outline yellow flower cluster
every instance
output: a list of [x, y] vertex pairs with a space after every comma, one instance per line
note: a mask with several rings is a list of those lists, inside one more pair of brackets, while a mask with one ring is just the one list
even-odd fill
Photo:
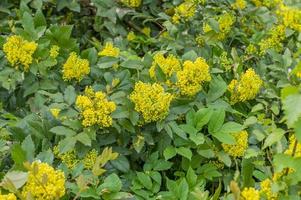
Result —
[[277, 193], [273, 193], [271, 187], [271, 185], [272, 183], [270, 179], [266, 179], [260, 183], [261, 190], [260, 191], [260, 195], [264, 197], [268, 200], [276, 200], [278, 199], [278, 195]]
[[32, 199], [41, 200], [52, 200], [61, 198], [65, 193], [65, 177], [63, 172], [59, 170], [55, 170], [54, 168], [50, 166], [46, 163], [33, 162], [30, 171], [29, 171], [27, 183], [25, 185], [22, 190], [22, 195], [25, 199], [28, 195], [32, 197]]
[[207, 81], [211, 81], [211, 78], [209, 70], [209, 66], [203, 58], [199, 57], [194, 62], [190, 61], [185, 61], [183, 64], [183, 68], [182, 70], [177, 72], [177, 85], [180, 90], [181, 95], [193, 96], [197, 94], [202, 88], [202, 84]]
[[295, 30], [299, 32], [301, 32], [301, 10], [297, 8], [294, 8], [286, 6], [282, 3], [281, 3], [279, 7], [279, 8], [276, 13], [280, 18], [282, 22], [285, 27], [288, 27]]
[[259, 191], [252, 187], [248, 187], [250, 188], [244, 188], [242, 192], [241, 191], [241, 196], [242, 200], [259, 200], [260, 198], [260, 196]]
[[252, 68], [251, 68], [246, 71], [246, 72], [242, 74], [240, 80], [233, 79], [228, 86], [228, 89], [231, 94], [231, 103], [234, 104], [238, 102], [243, 102], [249, 100], [254, 99], [259, 91], [263, 83], [263, 82], [259, 76], [255, 72]]
[[269, 8], [275, 7], [276, 6], [280, 4], [281, 2], [282, 4], [282, 0], [251, 0], [251, 1], [256, 7], [265, 6]]
[[196, 9], [196, 4], [191, 0], [185, 0], [185, 1], [176, 7], [175, 6], [174, 12], [175, 12], [172, 18], [173, 23], [177, 24], [178, 23], [180, 22], [180, 19], [182, 19], [186, 21], [190, 19], [194, 16]]
[[51, 109], [50, 110], [50, 111], [53, 116], [53, 117], [57, 119], [61, 110], [62, 109], [57, 108], [53, 108]]
[[32, 63], [33, 59], [33, 55], [36, 50], [38, 45], [34, 42], [30, 42], [17, 35], [15, 35], [13, 36], [8, 37], [6, 42], [3, 46], [3, 50], [5, 54], [7, 59], [11, 65], [16, 67], [18, 70], [18, 65], [23, 65], [24, 72], [29, 70], [29, 65]]
[[142, 33], [149, 37], [150, 37], [151, 31], [152, 30], [148, 27], [144, 27], [141, 31], [142, 31]]
[[241, 157], [243, 156], [245, 152], [248, 147], [248, 135], [247, 131], [244, 131], [244, 130], [237, 133], [232, 134], [232, 136], [234, 136], [236, 143], [237, 144], [222, 144], [222, 146], [225, 152], [234, 157]]
[[139, 7], [141, 4], [142, 0], [121, 0], [122, 3], [126, 6], [133, 8]]
[[227, 52], [224, 51], [221, 55], [220, 58], [220, 63], [223, 68], [227, 71], [231, 70], [232, 69], [232, 65], [233, 63], [231, 59], [229, 57], [228, 59]]
[[85, 95], [79, 95], [76, 100], [76, 106], [81, 110], [81, 114], [83, 118], [82, 124], [86, 127], [89, 126], [98, 125], [102, 127], [108, 127], [112, 125], [112, 118], [110, 115], [116, 108], [116, 104], [112, 101], [107, 101], [106, 96], [103, 92], [99, 91], [95, 92], [94, 91], [91, 87], [86, 87], [85, 91]]
[[161, 53], [157, 53], [153, 58], [153, 60], [151, 68], [149, 70], [149, 74], [151, 78], [155, 78], [155, 75], [156, 67], [159, 67], [166, 76], [167, 77], [171, 77], [173, 73], [178, 71], [181, 70], [181, 64], [179, 60], [173, 55], [171, 54], [169, 55], [165, 58], [163, 54]]
[[236, 0], [235, 3], [232, 4], [232, 6], [233, 8], [238, 10], [242, 10], [246, 7], [247, 3], [245, 0]]
[[70, 169], [74, 169], [75, 167], [79, 162], [75, 153], [75, 150], [70, 151], [65, 153], [60, 154], [59, 151], [58, 146], [56, 146], [53, 148], [53, 152], [57, 159], [58, 157], [62, 162], [64, 164]]
[[102, 50], [102, 52], [101, 50], [98, 54], [99, 56], [103, 56], [116, 57], [118, 57], [120, 52], [119, 48], [113, 46], [113, 43], [109, 42], [107, 42]]
[[132, 31], [130, 31], [127, 36], [127, 40], [130, 41], [131, 41], [135, 40], [136, 36], [134, 32]]
[[[294, 157], [301, 157], [301, 143], [298, 142], [295, 136], [296, 135], [291, 135], [289, 139], [289, 146], [288, 148], [284, 153], [288, 155], [293, 155], [293, 151], [294, 153]], [[296, 147], [295, 145], [296, 143]]]
[[273, 27], [268, 34], [269, 36], [270, 37], [266, 38], [259, 42], [260, 54], [260, 55], [264, 55], [268, 49], [274, 48], [277, 51], [281, 51], [282, 49], [282, 43], [281, 43], [285, 38], [285, 26], [283, 25], [280, 25]]
[[251, 55], [256, 54], [257, 53], [257, 49], [255, 45], [251, 44], [249, 44], [246, 49], [246, 54]]
[[69, 81], [73, 79], [75, 79], [78, 81], [82, 80], [82, 78], [90, 73], [89, 61], [86, 59], [82, 59], [78, 56], [77, 56], [75, 52], [71, 52], [66, 62], [63, 66], [63, 78], [65, 81]]
[[55, 59], [59, 54], [60, 47], [56, 45], [53, 45], [50, 50], [49, 53], [51, 58]]
[[90, 151], [89, 151], [86, 155], [83, 160], [84, 165], [86, 169], [92, 169], [96, 161], [98, 154], [98, 152], [94, 149]]
[[0, 200], [17, 200], [16, 196], [12, 193], [11, 193], [4, 195], [5, 194], [0, 194]]
[[205, 44], [205, 40], [204, 36], [200, 34], [201, 35], [198, 35], [195, 39], [196, 42], [199, 47], [203, 47]]
[[169, 111], [169, 107], [173, 97], [170, 93], [166, 92], [164, 92], [164, 88], [160, 85], [156, 83], [152, 84], [140, 82], [135, 83], [134, 91], [130, 94], [130, 99], [135, 105], [135, 110], [140, 113], [141, 113], [146, 123], [162, 120], [168, 115]]

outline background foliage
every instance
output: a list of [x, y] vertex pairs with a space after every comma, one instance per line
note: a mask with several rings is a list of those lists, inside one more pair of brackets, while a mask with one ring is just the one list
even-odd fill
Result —
[[[14, 193], [19, 199], [47, 199], [33, 194], [23, 194], [32, 177], [38, 177], [41, 172], [42, 185], [49, 186], [52, 180], [43, 174], [35, 161], [45, 163], [56, 172], [63, 171], [65, 183], [64, 195], [58, 196], [47, 195], [49, 199], [171, 199], [175, 200], [236, 199], [300, 199], [301, 165], [301, 96], [300, 89], [301, 67], [300, 57], [301, 49], [301, 2], [296, 0], [281, 1], [277, 0], [251, 1], [185, 0], [117, 0], [1, 0], [0, 5], [0, 152], [0, 172], [0, 199], [7, 199], [5, 195]], [[187, 82], [196, 82], [198, 91], [192, 95], [186, 95], [179, 89], [177, 71], [168, 76], [155, 58], [159, 51], [166, 59], [171, 54], [184, 67], [185, 61], [194, 62], [201, 56], [209, 66], [210, 78], [197, 80], [205, 73], [206, 64], [196, 64], [205, 67], [194, 76], [197, 81], [187, 78]], [[85, 86], [91, 86], [95, 92], [101, 90], [107, 100], [115, 103], [116, 108], [106, 114], [113, 119], [109, 128], [96, 124], [86, 127], [82, 123], [84, 115], [77, 103], [78, 96], [85, 95]], [[170, 105], [157, 96], [146, 110], [154, 109], [149, 114], [155, 117], [157, 108], [162, 115], [156, 120], [147, 121], [142, 113], [138, 111], [130, 95], [139, 81], [152, 84], [156, 83], [173, 96]], [[4, 49], [9, 37], [17, 35], [29, 42], [37, 43], [28, 72], [20, 63], [13, 67]], [[89, 72], [78, 78], [63, 78], [65, 64], [71, 52], [89, 61]], [[98, 54], [110, 43], [115, 47], [111, 53]], [[234, 78], [240, 82], [232, 92], [229, 85]], [[98, 107], [97, 113], [104, 112], [108, 105]], [[139, 100], [143, 105], [147, 98], [144, 93]], [[248, 69], [253, 69], [254, 74], [243, 76]], [[154, 63], [156, 68], [152, 76], [149, 70]], [[51, 53], [54, 46], [58, 47], [57, 55]], [[238, 101], [233, 101], [233, 95], [237, 95]], [[71, 63], [71, 68], [79, 64]], [[247, 134], [244, 140], [241, 133]], [[161, 92], [149, 95], [153, 97]]]

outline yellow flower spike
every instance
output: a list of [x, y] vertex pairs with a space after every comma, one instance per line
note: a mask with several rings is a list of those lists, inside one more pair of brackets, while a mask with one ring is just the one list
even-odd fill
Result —
[[7, 59], [11, 65], [17, 68], [18, 68], [18, 65], [23, 65], [23, 69], [26, 73], [29, 69], [29, 67], [33, 60], [33, 55], [37, 48], [37, 43], [28, 41], [23, 39], [21, 36], [15, 35], [13, 36], [8, 37], [6, 42], [3, 46], [3, 51], [5, 54]]
[[101, 50], [98, 54], [99, 56], [103, 56], [118, 57], [120, 52], [119, 48], [113, 46], [113, 43], [109, 42], [107, 42], [102, 50], [102, 52]]
[[259, 191], [252, 187], [248, 187], [250, 188], [244, 188], [242, 192], [241, 191], [241, 196], [242, 200], [259, 200], [260, 198], [260, 196]]
[[244, 10], [242, 9], [246, 8], [247, 2], [244, 0], [236, 0], [234, 4], [232, 4], [232, 7], [237, 10]]
[[51, 58], [55, 59], [59, 54], [60, 47], [56, 45], [53, 45], [50, 50], [49, 53]]
[[180, 90], [181, 95], [192, 96], [196, 95], [202, 88], [202, 84], [211, 80], [211, 76], [209, 70], [209, 66], [203, 58], [200, 57], [195, 60], [195, 62], [189, 61], [185, 61], [183, 64], [183, 68], [182, 70], [177, 72], [177, 86]]
[[248, 147], [248, 135], [247, 131], [243, 131], [236, 133], [232, 134], [232, 136], [234, 136], [236, 143], [232, 145], [233, 144], [222, 144], [222, 146], [225, 152], [229, 154], [230, 156], [235, 157], [241, 157], [243, 156], [245, 152]]
[[135, 105], [135, 110], [140, 113], [141, 113], [146, 123], [163, 120], [168, 114], [169, 112], [169, 107], [171, 102], [173, 98], [172, 94], [168, 93], [169, 92], [164, 92], [164, 88], [160, 85], [156, 83], [152, 84], [140, 82], [135, 83], [134, 91], [130, 94], [130, 99]]
[[144, 27], [142, 30], [142, 34], [143, 32], [146, 36], [150, 37], [151, 31], [152, 30], [148, 27]]
[[175, 13], [172, 18], [173, 23], [177, 24], [178, 23], [180, 22], [180, 19], [184, 19], [182, 20], [186, 21], [190, 20], [195, 14], [196, 10], [196, 4], [194, 2], [190, 1], [186, 1], [175, 7], [174, 11]]
[[34, 199], [39, 200], [52, 200], [61, 198], [65, 193], [65, 177], [63, 172], [59, 170], [55, 170], [54, 168], [50, 166], [46, 163], [40, 163], [36, 161], [32, 163], [32, 170], [29, 171], [28, 175], [28, 179], [25, 185], [22, 190], [22, 196], [25, 198], [29, 195], [33, 197]]
[[135, 40], [136, 36], [134, 32], [132, 31], [130, 31], [127, 36], [127, 40], [130, 41], [131, 41]]
[[167, 77], [171, 77], [173, 73], [178, 71], [181, 70], [181, 64], [179, 60], [173, 55], [171, 54], [169, 55], [165, 58], [163, 54], [162, 53], [158, 53], [154, 55], [152, 65], [150, 69], [149, 70], [149, 74], [151, 78], [155, 78], [155, 71], [157, 66], [160, 67], [163, 72]]
[[260, 183], [260, 187], [261, 187], [260, 191], [260, 195], [264, 197], [268, 200], [276, 200], [278, 199], [278, 195], [277, 193], [273, 193], [271, 187], [272, 181], [270, 179], [266, 179]]
[[62, 109], [57, 108], [54, 108], [50, 109], [51, 114], [55, 117], [54, 118], [58, 119], [59, 114], [61, 110]]
[[75, 52], [71, 52], [73, 53], [70, 53], [69, 57], [63, 66], [63, 71], [62, 69], [63, 74], [63, 78], [65, 81], [69, 81], [73, 79], [80, 81], [82, 80], [84, 76], [88, 75], [90, 73], [90, 69], [89, 62], [87, 59], [82, 59], [78, 56], [77, 56]]
[[86, 87], [85, 91], [85, 95], [79, 95], [76, 100], [76, 106], [80, 109], [83, 120], [82, 122], [83, 126], [87, 127], [89, 126], [98, 125], [102, 127], [109, 127], [111, 126], [113, 121], [111, 116], [110, 115], [112, 112], [116, 110], [116, 105], [113, 101], [109, 101], [106, 99], [106, 95], [102, 92], [98, 91], [99, 92], [95, 92], [92, 88], [93, 87]]
[[252, 68], [251, 68], [246, 71], [246, 72], [242, 74], [240, 80], [232, 80], [228, 86], [228, 90], [231, 94], [231, 104], [234, 104], [238, 102], [243, 102], [249, 100], [254, 99], [259, 91], [263, 83], [263, 82], [260, 78], [255, 72]]
[[142, 0], [121, 0], [121, 3], [125, 4], [124, 5], [132, 8], [136, 8], [140, 6], [142, 2]]
[[17, 196], [16, 198], [15, 194], [11, 193], [7, 194], [3, 195], [5, 194], [0, 194], [0, 200], [17, 200]]
[[86, 155], [83, 160], [84, 165], [86, 169], [92, 169], [96, 161], [98, 154], [98, 152], [94, 149], [90, 151], [89, 151]]

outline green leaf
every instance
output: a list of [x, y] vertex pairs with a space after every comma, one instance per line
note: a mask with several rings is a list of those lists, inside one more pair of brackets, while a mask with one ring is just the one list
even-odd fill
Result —
[[301, 96], [300, 94], [296, 94], [294, 95], [289, 95], [283, 102], [283, 108], [285, 112], [285, 117], [287, 121], [287, 123], [289, 127], [293, 127], [294, 123], [300, 118], [301, 114]]
[[66, 138], [60, 141], [59, 143], [59, 147], [60, 153], [65, 153], [73, 149], [74, 149], [76, 142], [77, 141], [75, 137], [66, 137]]
[[175, 148], [173, 146], [169, 146], [166, 148], [165, 149], [163, 153], [165, 160], [168, 160], [174, 157], [175, 155], [176, 157], [177, 152]]
[[183, 178], [180, 183], [179, 183], [177, 192], [179, 200], [187, 200], [189, 191], [189, 187], [187, 182], [185, 178]]
[[142, 172], [137, 172], [136, 175], [137, 173], [137, 177], [140, 182], [143, 186], [149, 190], [151, 190], [153, 185], [150, 177], [144, 173]]
[[187, 139], [187, 137], [185, 133], [182, 129], [180, 129], [176, 122], [173, 121], [169, 123], [169, 125], [174, 133], [175, 133], [180, 137], [184, 139]]
[[122, 187], [122, 183], [118, 176], [114, 173], [112, 174], [111, 174], [107, 177], [104, 179], [104, 183], [99, 186], [98, 189], [100, 191], [105, 190], [111, 192], [118, 192], [120, 191]]
[[23, 167], [23, 164], [26, 160], [26, 153], [19, 144], [14, 144], [11, 149], [11, 155], [13, 160], [18, 167]]
[[199, 131], [197, 130], [192, 126], [188, 124], [183, 124], [178, 126], [184, 131], [189, 134], [194, 135]]
[[192, 153], [190, 149], [185, 147], [181, 147], [177, 149], [176, 148], [177, 153], [182, 156], [190, 160], [191, 160], [192, 156]]
[[224, 124], [223, 125], [221, 129], [221, 132], [226, 133], [236, 133], [242, 130], [243, 126], [242, 125], [235, 122], [228, 122]]
[[77, 95], [76, 94], [75, 90], [73, 86], [69, 85], [65, 90], [64, 94], [64, 98], [68, 105], [72, 105], [75, 101]]
[[58, 126], [51, 128], [49, 131], [56, 134], [56, 135], [60, 135], [64, 136], [69, 137], [76, 135], [76, 132], [71, 129], [68, 128], [63, 126]]
[[242, 175], [243, 183], [243, 187], [249, 187], [253, 186], [254, 182], [253, 177], [252, 179], [254, 169], [254, 165], [251, 161], [250, 159], [243, 159], [242, 164], [242, 173], [241, 171]]
[[285, 132], [283, 129], [278, 128], [274, 130], [269, 134], [264, 143], [263, 149], [264, 149], [272, 145], [281, 140], [282, 137], [284, 136]]
[[30, 135], [28, 135], [22, 143], [22, 148], [26, 153], [27, 160], [31, 162], [32, 161], [33, 161], [35, 154], [34, 156], [35, 150], [35, 146]]
[[221, 142], [227, 144], [235, 144], [235, 142], [236, 142], [234, 137], [229, 133], [224, 132], [220, 131], [213, 133], [212, 135], [216, 138]]
[[196, 121], [196, 128], [198, 131], [202, 129], [202, 127], [208, 123], [213, 113], [213, 110], [209, 108], [204, 108], [197, 111], [195, 119]]
[[28, 174], [27, 172], [17, 171], [9, 171], [11, 172], [7, 172], [4, 177], [2, 181], [2, 183], [6, 182], [8, 179], [12, 184], [13, 182], [13, 184], [16, 189], [20, 189], [26, 182], [27, 180]]
[[209, 91], [207, 95], [207, 100], [211, 102], [214, 101], [220, 97], [225, 93], [227, 89], [227, 85], [225, 81], [223, 80], [221, 76], [219, 76], [217, 77], [212, 79], [211, 83], [210, 81]]
[[76, 140], [87, 146], [91, 146], [91, 138], [89, 136], [86, 132], [82, 132], [80, 133], [75, 136]]
[[187, 52], [182, 56], [183, 61], [184, 60], [189, 60], [193, 61], [197, 59], [198, 55], [197, 54], [194, 50], [191, 50]]
[[140, 70], [143, 68], [143, 62], [142, 64], [141, 60], [134, 60], [128, 59], [130, 60], [127, 60], [121, 63], [120, 65], [125, 68], [131, 69], [135, 69]]
[[225, 110], [221, 109], [214, 111], [210, 119], [208, 126], [208, 130], [210, 134], [212, 134], [218, 132], [221, 128], [224, 122], [225, 116]]
[[194, 171], [191, 167], [189, 167], [186, 175], [186, 178], [190, 188], [193, 188], [197, 183], [197, 176]]
[[208, 22], [210, 26], [214, 31], [218, 33], [219, 32], [220, 32], [219, 28], [219, 24], [214, 18], [210, 18], [209, 17]]
[[130, 169], [129, 162], [125, 156], [120, 155], [117, 159], [110, 161], [113, 166], [117, 169], [123, 172], [123, 173], [127, 173], [129, 170]]

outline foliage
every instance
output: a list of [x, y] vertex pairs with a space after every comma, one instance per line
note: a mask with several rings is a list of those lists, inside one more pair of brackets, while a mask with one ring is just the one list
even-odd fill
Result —
[[121, 0], [1, 0], [0, 8], [0, 199], [92, 199], [115, 200], [119, 199], [210, 200], [300, 199], [301, 183], [301, 2], [294, 0]]

